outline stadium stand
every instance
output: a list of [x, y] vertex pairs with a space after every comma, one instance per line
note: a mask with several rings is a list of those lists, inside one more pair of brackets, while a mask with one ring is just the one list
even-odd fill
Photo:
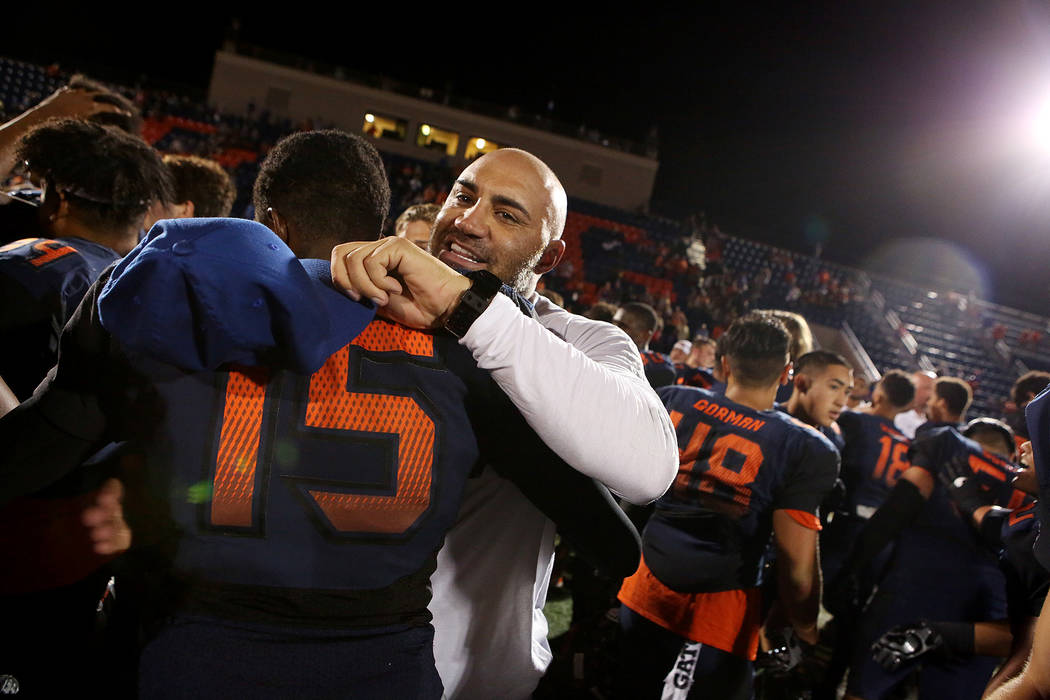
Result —
[[[597, 301], [640, 300], [653, 305], [668, 321], [677, 310], [684, 314], [691, 334], [717, 335], [732, 319], [752, 308], [784, 308], [802, 313], [810, 322], [837, 329], [848, 327], [879, 370], [923, 368], [967, 380], [976, 390], [972, 415], [1001, 415], [1011, 383], [1027, 369], [1050, 369], [1043, 355], [1050, 319], [986, 302], [948, 290], [931, 290], [904, 281], [878, 276], [708, 228], [572, 199], [565, 231], [568, 253], [558, 272], [545, 278], [542, 285], [563, 295], [570, 310], [581, 311]], [[291, 132], [331, 126], [308, 120], [297, 124], [254, 108], [244, 115], [226, 114], [172, 92], [132, 90], [113, 85], [144, 109], [143, 137], [162, 152], [207, 156], [227, 167], [238, 188], [233, 214], [251, 219], [251, 187], [263, 157], [280, 137]], [[392, 187], [391, 215], [416, 202], [442, 203], [458, 169], [452, 162], [429, 163], [398, 155], [383, 154]], [[38, 102], [69, 79], [58, 66], [45, 67], [0, 57], [0, 112], [5, 121]], [[656, 350], [670, 351], [682, 323], [653, 343]], [[706, 250], [705, 259], [696, 263], [687, 251], [699, 240]]]

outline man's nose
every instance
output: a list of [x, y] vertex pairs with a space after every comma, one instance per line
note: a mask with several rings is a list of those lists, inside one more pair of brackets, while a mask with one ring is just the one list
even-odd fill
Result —
[[456, 220], [456, 225], [459, 230], [466, 235], [474, 237], [482, 237], [488, 234], [488, 227], [485, 217], [484, 208], [482, 202], [476, 202], [473, 206], [462, 213]]

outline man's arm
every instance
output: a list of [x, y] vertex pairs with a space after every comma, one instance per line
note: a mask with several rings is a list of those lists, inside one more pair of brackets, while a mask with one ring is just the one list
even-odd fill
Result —
[[[476, 319], [460, 342], [470, 349], [481, 368], [487, 369], [543, 440], [572, 467], [600, 481], [631, 502], [644, 503], [663, 495], [678, 469], [678, 451], [674, 431], [665, 408], [645, 380], [637, 352], [627, 335], [610, 326], [594, 325], [553, 307], [544, 325], [524, 316], [510, 300], [498, 294], [487, 309]], [[344, 244], [332, 250], [332, 276], [337, 285], [356, 297], [372, 298], [380, 305], [379, 314], [409, 325], [436, 326], [454, 308], [465, 287], [463, 276], [403, 239], [385, 239], [381, 242]]]
[[780, 509], [773, 512], [773, 529], [777, 552], [777, 568], [778, 598], [783, 611], [799, 638], [813, 645], [818, 641], [817, 618], [819, 611], [821, 589], [817, 548], [817, 530], [800, 523], [788, 510]]
[[125, 113], [117, 106], [109, 103], [94, 101], [98, 93], [87, 89], [62, 87], [40, 103], [0, 126], [0, 182], [6, 180], [15, 166], [15, 152], [18, 141], [34, 127], [49, 119], [68, 117], [86, 117], [102, 112], [110, 112]]
[[988, 700], [1047, 700], [1050, 696], [1050, 597], [1048, 597], [1036, 623], [1031, 655], [1027, 665], [1021, 675], [1003, 686], [997, 691], [989, 696]]

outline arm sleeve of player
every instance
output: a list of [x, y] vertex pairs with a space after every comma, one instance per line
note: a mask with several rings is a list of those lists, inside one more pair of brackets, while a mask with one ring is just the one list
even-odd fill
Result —
[[794, 513], [793, 517], [796, 521], [813, 529], [819, 529], [819, 522], [816, 517], [820, 505], [831, 491], [838, 476], [839, 466], [839, 453], [825, 441], [809, 437], [801, 454], [787, 474], [775, 500], [775, 508], [784, 510]]
[[921, 468], [933, 475], [937, 476], [941, 466], [949, 456], [951, 442], [953, 434], [957, 435], [953, 429], [948, 427], [943, 427], [921, 432], [912, 440], [908, 452], [908, 457], [911, 465]]
[[0, 443], [7, 446], [0, 454], [0, 503], [40, 490], [74, 469], [104, 444], [107, 421], [102, 394], [105, 384], [101, 379], [109, 350], [108, 336], [98, 323], [94, 308], [100, 283], [86, 294], [63, 332], [59, 353], [59, 364], [51, 370], [30, 399], [0, 418]]
[[544, 325], [520, 313], [511, 300], [498, 294], [490, 306], [474, 323], [460, 342], [470, 349], [480, 367], [487, 370], [546, 444], [572, 467], [600, 481], [630, 502], [645, 504], [666, 492], [677, 470], [678, 450], [674, 430], [667, 411], [644, 377], [638, 352], [628, 337], [613, 325], [581, 319], [559, 309], [541, 316]]

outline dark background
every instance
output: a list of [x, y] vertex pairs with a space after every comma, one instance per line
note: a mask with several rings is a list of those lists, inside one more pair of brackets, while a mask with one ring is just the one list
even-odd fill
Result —
[[204, 95], [215, 50], [233, 33], [242, 41], [530, 112], [544, 112], [553, 100], [555, 118], [642, 142], [657, 127], [661, 162], [651, 210], [673, 217], [702, 211], [724, 231], [811, 253], [819, 241], [825, 257], [917, 281], [938, 277], [964, 290], [976, 286], [983, 297], [1045, 314], [1050, 282], [1050, 151], [1014, 138], [1014, 115], [1039, 96], [1050, 97], [1050, 0], [965, 0], [818, 2], [802, 3], [699, 3], [691, 10], [636, 3], [630, 12], [610, 13], [608, 5], [565, 13], [568, 5], [345, 5], [358, 19], [338, 22], [330, 12], [291, 3], [272, 13], [258, 6], [223, 13], [183, 4], [156, 19], [97, 7], [79, 12], [8, 10], [1, 52], [12, 57], [82, 69], [104, 79], [179, 87]]

